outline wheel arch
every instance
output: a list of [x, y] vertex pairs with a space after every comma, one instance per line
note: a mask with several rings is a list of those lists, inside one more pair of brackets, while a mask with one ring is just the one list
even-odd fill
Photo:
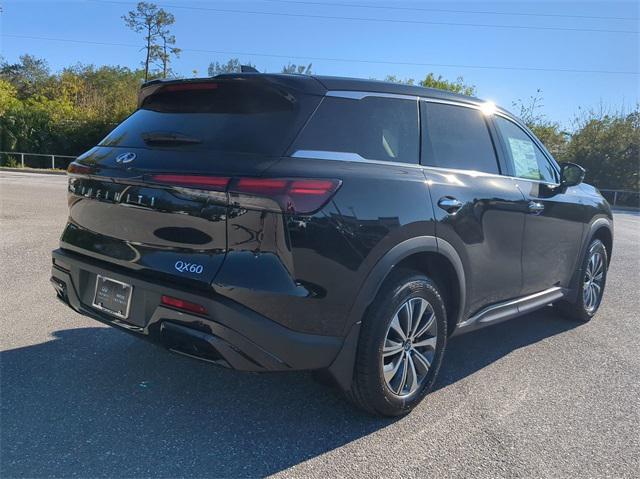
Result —
[[600, 223], [596, 228], [591, 237], [588, 241], [587, 245], [594, 239], [600, 239], [603, 243], [607, 252], [607, 260], [610, 264], [611, 259], [613, 244], [613, 235], [611, 230], [609, 226], [604, 224], [605, 223]]
[[[462, 261], [452, 245], [441, 239], [430, 236], [422, 236], [409, 239], [400, 243], [387, 252], [373, 267], [361, 287], [348, 316], [345, 328], [345, 339], [342, 349], [330, 367], [328, 372], [341, 389], [348, 390], [351, 384], [361, 322], [368, 308], [374, 300], [380, 288], [391, 272], [400, 267], [404, 267], [424, 273], [436, 282], [444, 294], [447, 310], [448, 333], [451, 334], [460, 321], [465, 308], [465, 275]], [[449, 315], [450, 307], [455, 312]]]
[[571, 281], [568, 292], [566, 297], [568, 301], [573, 301], [580, 288], [579, 283], [582, 276], [583, 270], [582, 266], [584, 257], [589, 246], [594, 239], [600, 239], [603, 243], [607, 252], [607, 260], [610, 264], [613, 246], [613, 221], [608, 217], [600, 216], [593, 219], [587, 226], [587, 232], [584, 241], [580, 250], [579, 262]]

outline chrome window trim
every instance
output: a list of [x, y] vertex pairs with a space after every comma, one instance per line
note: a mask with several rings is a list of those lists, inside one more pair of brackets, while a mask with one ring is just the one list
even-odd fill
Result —
[[560, 183], [551, 183], [539, 180], [518, 177], [516, 176], [508, 176], [516, 180], [523, 181], [534, 183], [546, 185], [553, 188], [556, 188], [560, 186]]
[[486, 172], [478, 170], [472, 170], [441, 167], [425, 165], [419, 165], [425, 170], [432, 169], [444, 172], [455, 174], [459, 174], [471, 176], [476, 177], [484, 176], [488, 177], [505, 178], [511, 178], [510, 176], [506, 175], [499, 174]]
[[291, 157], [296, 158], [303, 158], [338, 161], [357, 162], [363, 162], [372, 161], [366, 159], [357, 153], [348, 152], [317, 150], [297, 150], [292, 153]]
[[435, 169], [441, 171], [443, 171], [460, 174], [465, 174], [475, 176], [488, 176], [500, 178], [509, 178], [515, 180], [520, 180], [529, 182], [533, 183], [544, 184], [550, 186], [557, 187], [560, 185], [555, 183], [550, 183], [538, 180], [522, 178], [515, 176], [503, 174], [499, 174], [484, 172], [477, 170], [469, 170], [440, 167], [425, 165], [419, 165], [424, 169]]
[[506, 178], [544, 184], [551, 186], [558, 186], [555, 184], [548, 183], [537, 180], [526, 179], [513, 176], [484, 172], [477, 170], [471, 170], [450, 168], [399, 162], [380, 160], [367, 159], [356, 153], [315, 150], [297, 150], [289, 156], [292, 158], [301, 158], [322, 160], [341, 161], [349, 163], [359, 163], [396, 166], [416, 168], [427, 170], [431, 169], [448, 173], [460, 174], [472, 176], [481, 176], [501, 178]]
[[420, 101], [424, 101], [428, 103], [433, 103], [444, 104], [469, 108], [477, 110], [481, 110], [481, 104], [462, 102], [464, 101], [449, 100], [441, 99], [426, 97], [420, 97]]
[[324, 160], [339, 161], [354, 163], [361, 163], [385, 165], [400, 166], [416, 168], [422, 168], [422, 165], [415, 163], [409, 163], [381, 160], [377, 160], [365, 158], [356, 153], [348, 152], [329, 151], [317, 150], [297, 150], [289, 156], [293, 158], [300, 158]]
[[325, 97], [332, 97], [359, 100], [368, 97], [372, 97], [389, 98], [409, 100], [417, 101], [420, 97], [413, 95], [397, 94], [378, 92], [359, 91], [339, 90], [330, 90], [325, 93]]

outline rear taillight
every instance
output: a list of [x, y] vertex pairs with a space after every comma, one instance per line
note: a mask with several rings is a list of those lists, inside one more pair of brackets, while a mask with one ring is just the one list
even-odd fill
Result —
[[86, 175], [91, 173], [93, 169], [89, 166], [83, 165], [78, 163], [74, 161], [70, 163], [67, 169], [67, 173], [70, 175]]
[[277, 210], [292, 214], [309, 214], [318, 210], [325, 205], [341, 185], [341, 181], [333, 179], [306, 179], [240, 178], [232, 181], [229, 188], [230, 198], [231, 203], [240, 206], [255, 207], [260, 209]]
[[195, 175], [165, 174], [157, 174], [150, 177], [154, 182], [166, 184], [174, 186], [182, 186], [208, 190], [221, 191], [225, 191], [231, 178], [225, 177]]
[[309, 214], [318, 210], [327, 203], [341, 185], [341, 181], [334, 179], [267, 178], [257, 178], [249, 177], [235, 178], [212, 176], [173, 174], [156, 174], [149, 177], [153, 182], [175, 186], [217, 191], [228, 191], [231, 205], [235, 206], [256, 209], [262, 209], [293, 214]]
[[169, 296], [162, 295], [161, 300], [162, 305], [173, 307], [173, 308], [197, 314], [206, 315], [207, 311], [205, 307], [199, 304], [190, 302], [177, 298]]
[[164, 86], [159, 91], [163, 93], [165, 92], [188, 91], [193, 91], [214, 90], [218, 88], [218, 83], [208, 82], [195, 82], [191, 83], [188, 82], [184, 83], [171, 84]]

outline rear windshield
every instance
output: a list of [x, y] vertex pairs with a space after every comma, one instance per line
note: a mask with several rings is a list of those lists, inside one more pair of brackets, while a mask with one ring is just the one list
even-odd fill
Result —
[[259, 154], [273, 156], [282, 155], [319, 101], [319, 98], [287, 91], [264, 82], [244, 80], [222, 80], [208, 83], [193, 83], [169, 84], [145, 99], [140, 108], [110, 133], [99, 145], [106, 146], [157, 148], [183, 148]]

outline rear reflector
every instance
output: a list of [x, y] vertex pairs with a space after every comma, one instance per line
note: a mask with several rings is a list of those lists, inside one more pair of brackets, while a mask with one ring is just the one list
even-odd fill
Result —
[[190, 302], [169, 296], [163, 295], [162, 294], [161, 301], [162, 304], [168, 306], [185, 311], [203, 315], [207, 315], [207, 310], [202, 305]]
[[217, 191], [226, 191], [230, 193], [233, 205], [253, 209], [263, 209], [294, 214], [309, 214], [315, 212], [325, 205], [341, 185], [341, 181], [334, 179], [265, 178], [242, 177], [236, 178], [183, 174], [154, 174], [150, 178], [153, 182], [170, 185]]

